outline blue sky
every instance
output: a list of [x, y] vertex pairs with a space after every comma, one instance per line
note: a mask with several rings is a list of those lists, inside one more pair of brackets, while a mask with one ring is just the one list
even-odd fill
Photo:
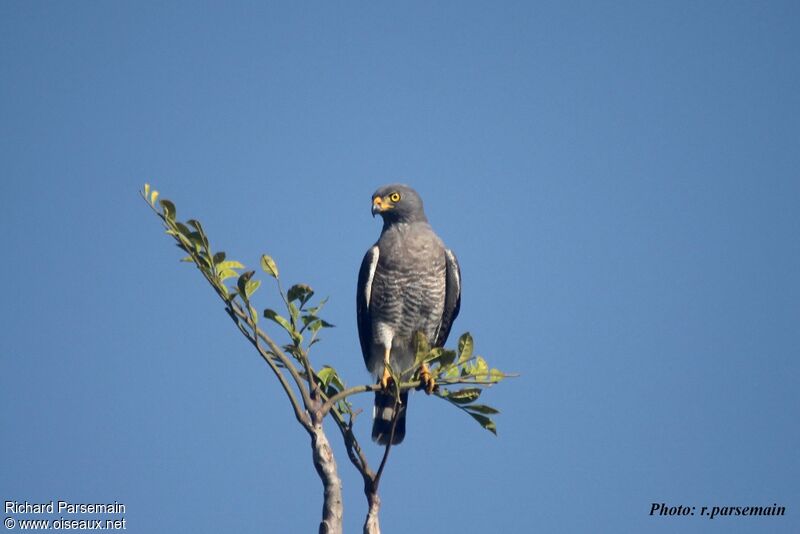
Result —
[[[407, 440], [393, 452], [382, 486], [384, 532], [797, 532], [800, 528], [800, 435], [797, 418], [800, 401], [800, 177], [800, 11], [794, 2], [310, 3], [12, 2], [0, 2], [0, 187], [6, 296], [2, 304], [0, 491], [4, 500], [124, 502], [129, 532], [307, 532], [316, 530], [322, 497], [307, 443], [268, 370], [231, 324], [215, 296], [165, 235], [136, 192], [146, 180], [175, 202], [180, 216], [201, 219], [217, 248], [253, 267], [262, 253], [274, 255], [287, 283], [305, 282], [330, 299], [324, 316], [338, 327], [325, 332], [314, 361], [335, 365], [351, 385], [367, 381], [355, 328], [354, 295], [358, 263], [381, 229], [369, 214], [371, 192], [386, 182], [406, 181], [422, 193], [432, 225], [459, 257], [464, 279], [463, 305], [453, 333], [470, 331], [490, 364], [522, 375], [487, 392], [485, 401], [501, 409], [496, 438], [442, 402], [416, 393], [410, 401]], [[785, 505], [783, 518], [661, 518], [648, 516], [652, 502], [693, 506]], [[331, 428], [344, 485], [346, 531], [359, 532], [365, 510], [360, 481]], [[366, 416], [357, 429], [375, 463], [381, 450], [369, 442]], [[259, 307], [275, 306], [276, 297], [265, 282]], [[367, 412], [372, 399], [356, 398]]]

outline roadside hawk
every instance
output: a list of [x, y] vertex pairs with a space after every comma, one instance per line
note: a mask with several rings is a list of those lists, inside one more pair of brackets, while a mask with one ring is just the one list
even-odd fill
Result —
[[[382, 445], [389, 443], [396, 406], [398, 412], [391, 444], [401, 443], [405, 435], [405, 420], [408, 403], [408, 391], [401, 393], [399, 405], [389, 385], [391, 376], [385, 366], [388, 362], [401, 380], [410, 380], [415, 352], [415, 332], [421, 332], [432, 347], [444, 346], [460, 308], [461, 276], [456, 256], [443, 243], [428, 223], [419, 194], [407, 185], [393, 184], [379, 188], [372, 196], [372, 215], [381, 214], [383, 226], [378, 242], [366, 252], [360, 268], [357, 286], [357, 320], [361, 348], [367, 368], [380, 382], [382, 389], [375, 394], [372, 439]], [[427, 367], [422, 367], [420, 377], [427, 392], [432, 392], [434, 384]]]

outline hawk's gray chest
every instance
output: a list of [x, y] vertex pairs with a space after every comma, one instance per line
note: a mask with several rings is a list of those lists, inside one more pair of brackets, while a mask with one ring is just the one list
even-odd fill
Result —
[[380, 252], [373, 279], [370, 302], [373, 350], [370, 359], [382, 361], [383, 347], [392, 346], [392, 360], [397, 360], [400, 370], [409, 366], [413, 360], [413, 334], [420, 330], [433, 343], [443, 315], [446, 285], [446, 265], [445, 250], [442, 242], [426, 222], [417, 223], [392, 225], [383, 232], [377, 244]]

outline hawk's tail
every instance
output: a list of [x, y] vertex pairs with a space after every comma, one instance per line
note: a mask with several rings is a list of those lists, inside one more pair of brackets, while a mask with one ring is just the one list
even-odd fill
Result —
[[[372, 440], [381, 445], [387, 445], [391, 435], [393, 445], [399, 444], [403, 441], [405, 434], [406, 411], [408, 403], [408, 391], [400, 393], [400, 402], [395, 406], [396, 400], [394, 393], [390, 394], [376, 390], [374, 405], [373, 417]], [[396, 407], [398, 412], [393, 437], [392, 432], [393, 420], [395, 416], [395, 409]]]

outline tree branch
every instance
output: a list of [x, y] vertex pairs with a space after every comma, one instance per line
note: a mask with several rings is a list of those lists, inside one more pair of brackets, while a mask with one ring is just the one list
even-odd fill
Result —
[[[345, 389], [332, 396], [325, 402], [320, 410], [323, 416], [324, 417], [336, 403], [353, 395], [373, 391], [379, 391], [382, 387], [378, 384], [366, 384]], [[419, 387], [422, 383], [419, 381], [403, 382], [399, 385], [399, 389], [401, 392]]]
[[352, 431], [353, 415], [351, 411], [349, 423], [345, 423], [342, 414], [334, 407], [330, 412], [334, 420], [342, 435], [350, 461], [363, 477], [365, 481], [371, 480], [374, 475], [369, 466], [366, 456], [360, 446], [360, 445]]
[[301, 395], [305, 409], [310, 412], [313, 408], [313, 403], [307, 388], [304, 385], [304, 381], [299, 374], [292, 361], [272, 339], [260, 328], [252, 324], [252, 320], [246, 312], [235, 302], [231, 300], [228, 304], [233, 313], [251, 327], [264, 342], [269, 346], [271, 354], [280, 360], [281, 364], [285, 367], [292, 377]]
[[381, 503], [380, 497], [377, 492], [367, 492], [368, 511], [363, 529], [363, 534], [380, 534], [379, 514]]
[[313, 462], [323, 484], [324, 491], [323, 510], [323, 516], [319, 528], [319, 534], [342, 534], [343, 505], [340, 480], [334, 455], [323, 429], [321, 422], [315, 422], [311, 434]]
[[276, 376], [284, 390], [293, 408], [297, 421], [311, 434], [313, 429], [307, 412], [303, 410], [294, 393], [290, 385], [283, 374], [277, 366], [272, 360], [270, 356], [260, 345], [258, 341], [258, 335], [252, 337], [248, 336], [248, 338]]

